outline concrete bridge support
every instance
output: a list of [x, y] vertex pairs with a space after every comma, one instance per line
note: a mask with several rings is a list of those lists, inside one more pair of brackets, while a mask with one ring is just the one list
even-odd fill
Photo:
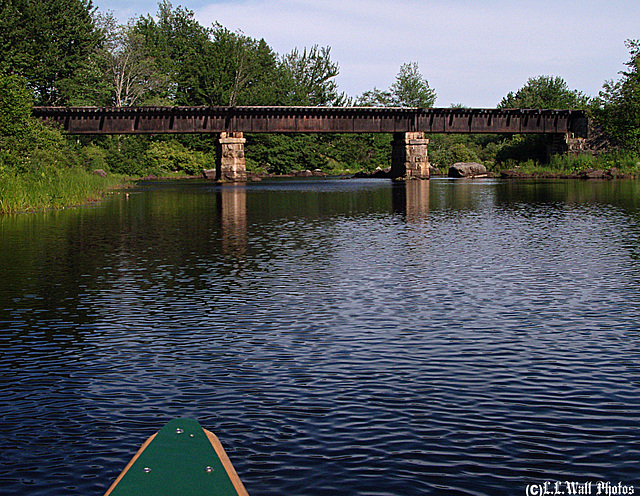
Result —
[[236, 182], [246, 181], [247, 177], [246, 171], [244, 147], [246, 140], [243, 136], [243, 132], [224, 133], [220, 133], [220, 135], [217, 146], [216, 171], [216, 180]]
[[392, 155], [391, 174], [393, 178], [405, 177], [410, 178], [428, 179], [430, 174], [427, 147], [429, 140], [424, 138], [425, 132], [407, 132], [405, 133], [394, 133], [394, 138], [392, 146]]

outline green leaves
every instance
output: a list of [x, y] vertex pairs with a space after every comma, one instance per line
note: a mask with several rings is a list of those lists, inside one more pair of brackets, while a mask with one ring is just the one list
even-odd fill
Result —
[[356, 105], [361, 106], [406, 107], [413, 107], [428, 108], [434, 106], [436, 99], [436, 93], [434, 89], [430, 88], [429, 83], [420, 72], [417, 63], [414, 62], [401, 65], [395, 81], [391, 86], [390, 90], [384, 91], [374, 87], [374, 89], [366, 92], [356, 99]]
[[31, 109], [33, 102], [31, 93], [26, 87], [26, 80], [20, 76], [14, 75], [2, 76], [0, 73], [0, 136], [12, 136], [23, 134], [30, 126]]
[[514, 93], [510, 92], [502, 100], [497, 108], [541, 109], [585, 109], [590, 105], [591, 101], [589, 97], [577, 90], [570, 90], [562, 77], [543, 76], [539, 76], [534, 78], [529, 78], [524, 87]]
[[338, 93], [338, 87], [334, 79], [339, 73], [339, 65], [331, 61], [330, 54], [331, 47], [319, 47], [315, 45], [309, 49], [305, 48], [300, 53], [297, 48], [282, 57], [281, 62], [283, 67], [291, 79], [290, 98], [294, 105], [327, 106], [342, 106], [346, 99], [345, 95]]
[[594, 111], [594, 116], [601, 126], [603, 130], [613, 141], [617, 145], [626, 150], [640, 152], [640, 40], [627, 40], [625, 44], [630, 52], [631, 58], [626, 64], [629, 70], [619, 73], [623, 76], [617, 81], [606, 81], [599, 96], [599, 104]]
[[418, 64], [414, 62], [402, 65], [396, 78], [396, 81], [392, 84], [391, 89], [396, 105], [403, 107], [418, 107], [425, 108], [434, 106], [436, 98], [436, 92], [430, 88], [428, 82], [419, 71]]
[[0, 71], [22, 74], [27, 80], [28, 87], [34, 90], [37, 104], [46, 105], [63, 105], [68, 103], [72, 95], [84, 82], [79, 76], [86, 66], [88, 58], [100, 42], [100, 33], [94, 29], [94, 23], [91, 15], [92, 5], [90, 1], [82, 0], [4, 0], [0, 5], [0, 48]]

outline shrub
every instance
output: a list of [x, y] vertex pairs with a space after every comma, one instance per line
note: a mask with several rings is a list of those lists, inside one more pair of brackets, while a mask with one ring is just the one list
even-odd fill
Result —
[[176, 141], [161, 141], [152, 143], [146, 151], [145, 158], [149, 166], [154, 172], [159, 173], [174, 171], [182, 171], [191, 175], [200, 173], [203, 169], [215, 167], [215, 162], [212, 163], [210, 155], [203, 152], [189, 150], [184, 146]]

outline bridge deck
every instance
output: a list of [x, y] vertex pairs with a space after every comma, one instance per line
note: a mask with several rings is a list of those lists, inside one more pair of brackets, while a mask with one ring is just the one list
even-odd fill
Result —
[[240, 132], [253, 133], [384, 133], [407, 132], [444, 133], [473, 133], [556, 134], [573, 133], [577, 136], [586, 136], [587, 118], [584, 111], [574, 110], [470, 109], [342, 107], [34, 107], [33, 115], [43, 121], [57, 123], [68, 134], [143, 134]]

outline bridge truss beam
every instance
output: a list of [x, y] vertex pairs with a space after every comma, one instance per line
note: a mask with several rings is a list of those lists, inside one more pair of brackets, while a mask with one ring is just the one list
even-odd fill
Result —
[[33, 115], [43, 121], [57, 124], [68, 134], [108, 134], [245, 133], [381, 133], [422, 132], [430, 134], [449, 133], [481, 134], [490, 133], [521, 134], [571, 134], [577, 137], [587, 137], [587, 118], [585, 112], [578, 110], [506, 109], [466, 109], [342, 107], [34, 107]]

